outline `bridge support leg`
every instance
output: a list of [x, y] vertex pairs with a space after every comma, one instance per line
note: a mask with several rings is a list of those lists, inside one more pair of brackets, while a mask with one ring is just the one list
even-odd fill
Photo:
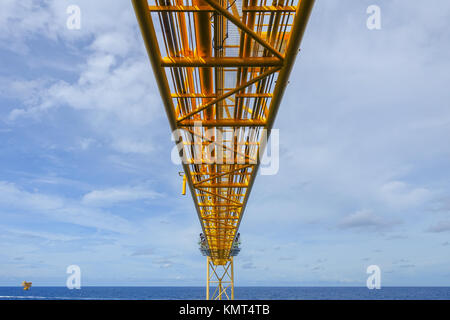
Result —
[[214, 265], [211, 258], [208, 255], [207, 260], [207, 273], [206, 296], [206, 300], [234, 300], [234, 278], [233, 261], [233, 257], [230, 258], [225, 265]]

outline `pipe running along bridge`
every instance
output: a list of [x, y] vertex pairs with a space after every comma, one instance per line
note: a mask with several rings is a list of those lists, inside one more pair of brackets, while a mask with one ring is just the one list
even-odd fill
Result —
[[171, 128], [174, 134], [183, 165], [183, 193], [189, 187], [202, 229], [200, 249], [207, 258], [206, 299], [234, 299], [233, 257], [238, 253], [238, 231], [248, 199], [258, 171], [262, 152], [271, 130], [291, 73], [313, 5], [315, 0], [192, 0], [142, 0], [132, 0], [143, 38]]

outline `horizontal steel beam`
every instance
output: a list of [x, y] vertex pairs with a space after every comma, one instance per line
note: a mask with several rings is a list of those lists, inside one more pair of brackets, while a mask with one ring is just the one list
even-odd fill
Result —
[[247, 188], [248, 186], [247, 184], [239, 183], [218, 183], [214, 184], [210, 184], [194, 185], [195, 188]]
[[223, 216], [218, 218], [216, 217], [209, 217], [205, 216], [201, 218], [209, 223], [214, 222], [216, 220], [237, 220], [241, 217], [237, 216]]
[[242, 205], [230, 204], [214, 204], [198, 203], [199, 207], [239, 207]]
[[183, 120], [178, 122], [178, 127], [193, 127], [197, 124], [201, 124], [202, 127], [262, 127], [266, 125], [266, 120], [258, 120], [250, 119], [246, 120], [224, 119], [218, 120]]
[[149, 6], [149, 11], [152, 12], [211, 12], [215, 11], [212, 7], [203, 5], [197, 6], [198, 5], [190, 6], [178, 5], [176, 6]]
[[[255, 165], [259, 162], [248, 159], [242, 159], [235, 161], [232, 159], [223, 158], [223, 159], [224, 160], [220, 161], [205, 159], [193, 159], [189, 158], [191, 159], [185, 159], [183, 160], [183, 164], [194, 165], [221, 165], [242, 164], [248, 164]], [[227, 159], [229, 162], [233, 160], [233, 163], [227, 163]]]
[[256, 57], [250, 58], [228, 57], [217, 57], [219, 58], [211, 57], [207, 58], [195, 57], [164, 57], [161, 61], [161, 66], [164, 67], [268, 67], [281, 66], [283, 65], [283, 61], [277, 58], [271, 57]]
[[[209, 95], [201, 93], [172, 93], [171, 96], [173, 98], [203, 98], [216, 98], [219, 96], [216, 94], [209, 94]], [[240, 94], [235, 94], [236, 99], [237, 98], [270, 98], [274, 96], [270, 93], [244, 93]]]
[[264, 12], [296, 12], [296, 7], [294, 6], [243, 6], [242, 11], [243, 12], [257, 12], [255, 13]]
[[[149, 6], [149, 11], [152, 12], [213, 12], [216, 10], [210, 6], [201, 5], [199, 6], [195, 5], [191, 6], [187, 6], [181, 5], [174, 6]], [[245, 6], [242, 8], [242, 12], [292, 12], [296, 12], [296, 7], [292, 6]]]
[[[228, 170], [224, 172], [210, 176], [210, 177], [200, 181], [194, 182], [194, 186], [200, 184], [205, 183], [214, 179], [227, 175], [231, 174], [235, 175], [237, 174], [236, 172], [241, 170], [245, 170], [253, 166], [251, 165], [244, 165], [246, 166], [242, 166], [235, 168], [231, 169], [233, 170]], [[239, 173], [242, 174], [252, 174], [249, 172], [245, 172], [243, 173]]]

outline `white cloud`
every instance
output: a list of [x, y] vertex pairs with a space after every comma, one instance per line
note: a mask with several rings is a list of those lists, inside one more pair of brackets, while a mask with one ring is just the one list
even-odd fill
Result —
[[155, 253], [155, 249], [151, 247], [146, 247], [148, 248], [141, 248], [132, 253], [131, 256], [147, 256], [154, 255]]
[[96, 46], [109, 47], [113, 46], [116, 53], [125, 53], [126, 47], [130, 47], [135, 44], [128, 42], [127, 34], [130, 34], [130, 29], [135, 19], [130, 1], [101, 1], [77, 0], [75, 4], [81, 8], [81, 30], [71, 30], [67, 28], [67, 19], [71, 16], [67, 12], [67, 8], [75, 2], [71, 0], [24, 0], [20, 1], [10, 0], [2, 0], [0, 4], [0, 26], [3, 31], [0, 35], [0, 39], [7, 40], [1, 42], [9, 45], [2, 47], [22, 53], [30, 51], [26, 40], [38, 36], [44, 36], [52, 40], [62, 39], [69, 44], [74, 41], [88, 39], [94, 35], [108, 35], [98, 38]]
[[83, 138], [79, 140], [79, 145], [82, 150], [86, 150], [96, 142], [96, 140], [92, 138]]
[[430, 199], [432, 194], [428, 189], [424, 188], [415, 188], [402, 181], [391, 181], [381, 186], [380, 191], [382, 199], [386, 201], [390, 205], [394, 207], [417, 207], [422, 204], [426, 201]]
[[136, 46], [136, 42], [132, 43], [134, 39], [121, 32], [112, 32], [101, 34], [94, 40], [90, 47], [90, 49], [96, 52], [103, 53], [110, 53], [122, 57], [126, 57], [127, 55], [134, 46]]
[[82, 237], [78, 236], [72, 236], [67, 234], [48, 232], [30, 230], [18, 229], [5, 226], [0, 226], [3, 233], [11, 233], [15, 235], [24, 237], [29, 238], [39, 238], [50, 241], [71, 241], [83, 239]]
[[44, 194], [34, 193], [29, 192], [21, 190], [14, 184], [9, 182], [4, 181], [0, 181], [0, 194], [2, 195], [0, 198], [0, 204], [11, 207], [28, 208], [35, 208], [36, 210], [49, 211], [56, 210], [60, 209], [64, 207], [64, 201], [58, 197], [50, 196]]
[[[98, 140], [108, 142], [111, 149], [123, 153], [149, 154], [156, 148], [152, 138], [157, 132], [149, 130], [149, 126], [164, 115], [158, 91], [156, 87], [130, 2], [78, 1], [82, 15], [82, 28], [78, 31], [65, 29], [66, 9], [71, 2], [48, 0], [38, 6], [29, 1], [24, 1], [22, 13], [18, 14], [17, 6], [11, 1], [5, 2], [0, 26], [5, 25], [11, 28], [17, 25], [16, 33], [6, 32], [7, 37], [28, 37], [32, 35], [47, 37], [47, 41], [60, 37], [68, 47], [66, 50], [77, 51], [85, 60], [74, 69], [70, 60], [66, 61], [67, 65], [78, 72], [78, 78], [74, 82], [58, 79], [13, 80], [2, 79], [1, 84], [6, 84], [6, 90], [9, 95], [16, 95], [24, 104], [9, 111], [8, 119], [12, 122], [17, 122], [26, 117], [37, 119], [57, 108], [69, 107], [85, 114], [86, 124], [96, 132]], [[44, 12], [43, 17], [34, 19], [34, 11]], [[44, 26], [35, 29], [34, 25]]]
[[450, 221], [442, 221], [428, 228], [427, 232], [437, 233], [446, 232], [450, 231]]
[[151, 141], [138, 141], [142, 139], [137, 138], [135, 139], [123, 138], [119, 138], [115, 140], [114, 140], [112, 144], [112, 146], [114, 149], [123, 153], [149, 154], [150, 153], [155, 149]]
[[353, 229], [376, 230], [381, 230], [386, 229], [394, 225], [399, 223], [398, 221], [390, 220], [384, 218], [375, 214], [369, 210], [361, 210], [349, 215], [342, 219], [338, 226], [343, 229], [348, 229], [355, 228]]
[[50, 219], [56, 221], [74, 224], [87, 227], [113, 231], [121, 233], [130, 233], [133, 229], [129, 221], [121, 217], [96, 209], [80, 204], [75, 201], [66, 199], [58, 196], [44, 194], [36, 192], [29, 192], [18, 188], [15, 184], [4, 181], [0, 181], [0, 205], [3, 211], [17, 210], [31, 219], [35, 215], [40, 215], [45, 216]]
[[115, 204], [120, 202], [124, 202], [142, 200], [149, 200], [158, 198], [163, 195], [152, 190], [147, 189], [143, 187], [119, 187], [117, 188], [111, 188], [100, 190], [95, 190], [88, 193], [83, 196], [82, 202], [85, 204], [97, 206], [106, 206]]
[[16, 0], [2, 0], [0, 6], [0, 27], [2, 30], [0, 37], [1, 41], [0, 46], [21, 53], [25, 53], [29, 50], [25, 39], [31, 34], [45, 33], [49, 37], [53, 37], [56, 29], [54, 24], [52, 24], [53, 16], [51, 11], [32, 0], [14, 1]]
[[[35, 117], [54, 108], [60, 108], [66, 106], [86, 113], [86, 123], [103, 140], [110, 141], [110, 147], [118, 152], [148, 154], [154, 150], [154, 143], [151, 137], [158, 132], [149, 130], [149, 126], [164, 115], [161, 107], [156, 89], [152, 90], [149, 63], [143, 58], [138, 59], [130, 58], [117, 65], [114, 56], [93, 54], [89, 57], [77, 82], [72, 84], [64, 81], [58, 81], [47, 87], [35, 93], [32, 103], [26, 103], [24, 108], [16, 108], [9, 113], [9, 121], [19, 121], [21, 117], [28, 116]], [[146, 137], [144, 142], [142, 137]]]

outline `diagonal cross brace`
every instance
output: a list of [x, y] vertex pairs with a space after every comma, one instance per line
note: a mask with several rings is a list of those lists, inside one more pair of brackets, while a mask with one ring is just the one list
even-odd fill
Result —
[[238, 19], [232, 14], [222, 6], [214, 0], [203, 0], [206, 2], [217, 11], [224, 16], [247, 34], [281, 60], [284, 60], [284, 56], [280, 52], [274, 48], [256, 33], [245, 25], [242, 21]]
[[180, 118], [177, 119], [178, 124], [182, 121], [200, 112], [213, 105], [214, 105], [223, 100], [244, 89], [249, 86], [259, 81], [275, 72], [279, 71], [282, 67], [277, 67], [270, 69], [264, 73], [259, 76], [254, 78], [240, 86], [207, 103], [199, 107]]

